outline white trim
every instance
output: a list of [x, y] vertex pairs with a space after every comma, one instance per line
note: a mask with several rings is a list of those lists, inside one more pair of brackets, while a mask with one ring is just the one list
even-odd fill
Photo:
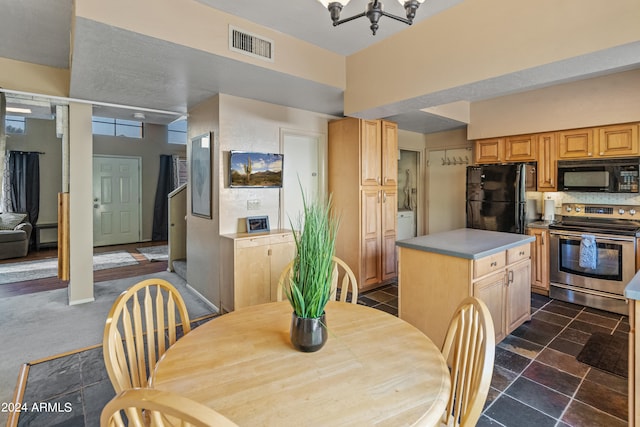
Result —
[[187, 283], [186, 282], [186, 287], [189, 289], [199, 297], [202, 301], [216, 312], [216, 313], [221, 314], [221, 310], [212, 303], [206, 298], [197, 290]]
[[96, 301], [95, 300], [95, 298], [91, 297], [93, 298], [88, 298], [80, 300], [73, 301], [69, 300], [69, 305], [76, 305], [88, 303]]

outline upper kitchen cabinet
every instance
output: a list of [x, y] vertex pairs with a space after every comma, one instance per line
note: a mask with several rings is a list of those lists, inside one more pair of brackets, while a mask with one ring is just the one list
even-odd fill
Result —
[[489, 164], [502, 162], [504, 158], [504, 138], [492, 138], [475, 141], [475, 164]]
[[536, 135], [519, 135], [500, 138], [494, 138], [479, 140], [475, 142], [475, 160], [476, 164], [487, 164], [509, 162], [527, 162], [536, 160]]
[[361, 164], [361, 184], [364, 186], [397, 185], [397, 124], [395, 123], [382, 120], [361, 120], [360, 124]]
[[598, 155], [601, 157], [612, 157], [635, 156], [639, 155], [638, 130], [638, 123], [629, 124], [615, 125], [597, 128], [595, 134], [596, 145], [598, 148]]
[[396, 277], [396, 264], [395, 249], [397, 214], [397, 124], [381, 120], [364, 120], [353, 118], [345, 118], [329, 122], [328, 156], [329, 188], [336, 211], [341, 215], [340, 227], [336, 240], [336, 255], [348, 264], [356, 276], [360, 290], [371, 288]]
[[559, 132], [558, 159], [576, 159], [595, 158], [637, 156], [640, 154], [638, 140], [638, 123], [625, 124], [573, 130]]
[[538, 149], [537, 180], [537, 191], [556, 191], [557, 187], [556, 174], [557, 176], [557, 140], [558, 134], [553, 132], [548, 133], [539, 134], [537, 144]]
[[537, 139], [536, 135], [521, 135], [517, 136], [505, 137], [505, 162], [525, 162], [536, 161], [536, 157]]

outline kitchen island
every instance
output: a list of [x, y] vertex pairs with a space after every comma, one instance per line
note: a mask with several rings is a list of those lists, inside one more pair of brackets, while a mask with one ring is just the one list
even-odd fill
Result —
[[493, 318], [497, 343], [524, 322], [530, 319], [531, 275], [531, 244], [536, 239], [532, 236], [464, 228], [450, 231], [422, 236], [396, 242], [398, 250], [399, 317], [420, 329], [438, 346], [442, 345], [451, 317], [459, 304], [466, 296], [476, 296], [486, 303]]

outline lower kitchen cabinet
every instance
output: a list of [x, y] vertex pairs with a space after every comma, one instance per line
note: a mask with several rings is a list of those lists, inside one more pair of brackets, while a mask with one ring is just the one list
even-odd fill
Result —
[[277, 297], [277, 285], [281, 273], [295, 255], [295, 244], [292, 232], [287, 230], [276, 230], [268, 233], [260, 234], [239, 233], [221, 236], [221, 267], [222, 271], [221, 294], [221, 308], [223, 312], [229, 312], [243, 307], [275, 301]]
[[527, 243], [495, 253], [475, 260], [399, 246], [399, 317], [415, 326], [422, 331], [438, 346], [442, 345], [452, 315], [459, 303], [467, 296], [475, 296], [481, 299], [488, 307], [493, 320], [497, 343], [530, 318], [531, 284], [531, 244]]
[[543, 295], [549, 295], [550, 277], [550, 246], [549, 233], [548, 229], [540, 228], [528, 228], [527, 233], [537, 239], [532, 243], [531, 264], [531, 291]]

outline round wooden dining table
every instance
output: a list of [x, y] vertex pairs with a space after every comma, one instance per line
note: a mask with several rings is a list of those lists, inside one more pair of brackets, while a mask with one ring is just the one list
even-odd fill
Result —
[[292, 313], [291, 305], [285, 301], [247, 307], [218, 317], [198, 327], [177, 341], [158, 362], [151, 379], [151, 387], [177, 393], [209, 406], [241, 426], [384, 426], [437, 425], [444, 411], [450, 388], [449, 370], [438, 348], [420, 331], [408, 323], [388, 313], [364, 306], [341, 302], [329, 302], [325, 311], [329, 338], [324, 347], [313, 353], [305, 353], [294, 349], [290, 343], [289, 332]]

